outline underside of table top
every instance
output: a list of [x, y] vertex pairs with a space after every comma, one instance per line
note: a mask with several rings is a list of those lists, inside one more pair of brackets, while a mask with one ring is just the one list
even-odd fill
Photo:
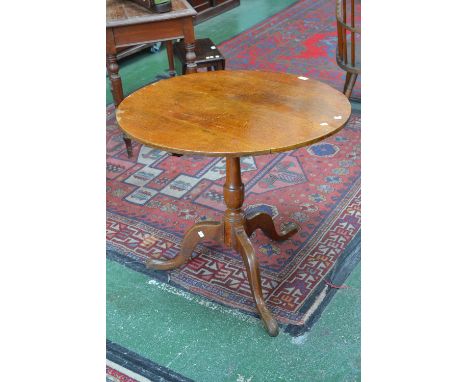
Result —
[[351, 114], [351, 106], [347, 98], [341, 93], [328, 85], [312, 79], [284, 73], [255, 71], [231, 71], [227, 70], [192, 74], [164, 80], [147, 86], [128, 96], [119, 106], [116, 112], [117, 120], [122, 130], [130, 137], [148, 146], [175, 153], [209, 156], [222, 156], [231, 157], [266, 154], [290, 150], [317, 142], [336, 132], [345, 125]]

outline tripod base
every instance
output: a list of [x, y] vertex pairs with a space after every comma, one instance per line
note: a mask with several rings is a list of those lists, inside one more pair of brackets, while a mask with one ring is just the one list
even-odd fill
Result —
[[249, 238], [256, 229], [261, 229], [266, 236], [273, 240], [281, 241], [289, 238], [299, 230], [297, 226], [292, 227], [288, 230], [279, 232], [275, 228], [272, 217], [265, 213], [260, 213], [246, 219], [242, 207], [244, 196], [244, 187], [241, 181], [240, 161], [238, 157], [226, 159], [226, 182], [224, 186], [224, 199], [227, 207], [223, 222], [200, 222], [191, 227], [184, 236], [180, 253], [173, 259], [165, 261], [151, 259], [145, 264], [148, 268], [160, 270], [169, 270], [179, 267], [189, 260], [196, 245], [205, 240], [211, 240], [225, 245], [239, 252], [244, 262], [247, 272], [249, 282], [258, 312], [270, 336], [277, 336], [279, 332], [278, 325], [265, 303], [262, 291], [259, 264], [253, 247]]

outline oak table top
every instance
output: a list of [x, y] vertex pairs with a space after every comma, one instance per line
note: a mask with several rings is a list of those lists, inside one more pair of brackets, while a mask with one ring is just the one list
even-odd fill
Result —
[[284, 73], [256, 71], [232, 71], [228, 70], [199, 73], [163, 80], [140, 89], [123, 100], [117, 108], [116, 115], [119, 126], [128, 136], [148, 146], [179, 154], [234, 157], [265, 154], [286, 151], [315, 143], [335, 133], [345, 125], [351, 115], [351, 105], [344, 95], [330, 86], [315, 80]]

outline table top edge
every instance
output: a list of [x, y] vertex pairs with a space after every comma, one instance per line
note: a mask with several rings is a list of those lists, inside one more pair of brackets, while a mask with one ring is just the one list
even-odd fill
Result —
[[272, 154], [290, 151], [315, 144], [335, 134], [343, 129], [347, 125], [352, 114], [352, 109], [348, 117], [341, 126], [319, 137], [290, 145], [281, 147], [273, 147], [265, 150], [247, 151], [218, 152], [210, 151], [200, 151], [188, 150], [160, 145], [158, 145], [135, 136], [120, 127], [120, 125], [117, 120], [120, 129], [125, 132], [126, 136], [139, 143], [149, 147], [175, 154], [191, 156], [222, 157], [236, 157], [255, 156]]

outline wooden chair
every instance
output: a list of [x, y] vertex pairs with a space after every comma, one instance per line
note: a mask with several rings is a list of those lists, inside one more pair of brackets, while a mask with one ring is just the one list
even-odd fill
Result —
[[[336, 60], [338, 65], [347, 72], [343, 93], [350, 98], [356, 80], [361, 71], [361, 60], [360, 56], [361, 46], [360, 9], [360, 1], [350, 0], [337, 0], [336, 5], [336, 14], [338, 42], [336, 54]], [[360, 10], [357, 16], [356, 9]]]

